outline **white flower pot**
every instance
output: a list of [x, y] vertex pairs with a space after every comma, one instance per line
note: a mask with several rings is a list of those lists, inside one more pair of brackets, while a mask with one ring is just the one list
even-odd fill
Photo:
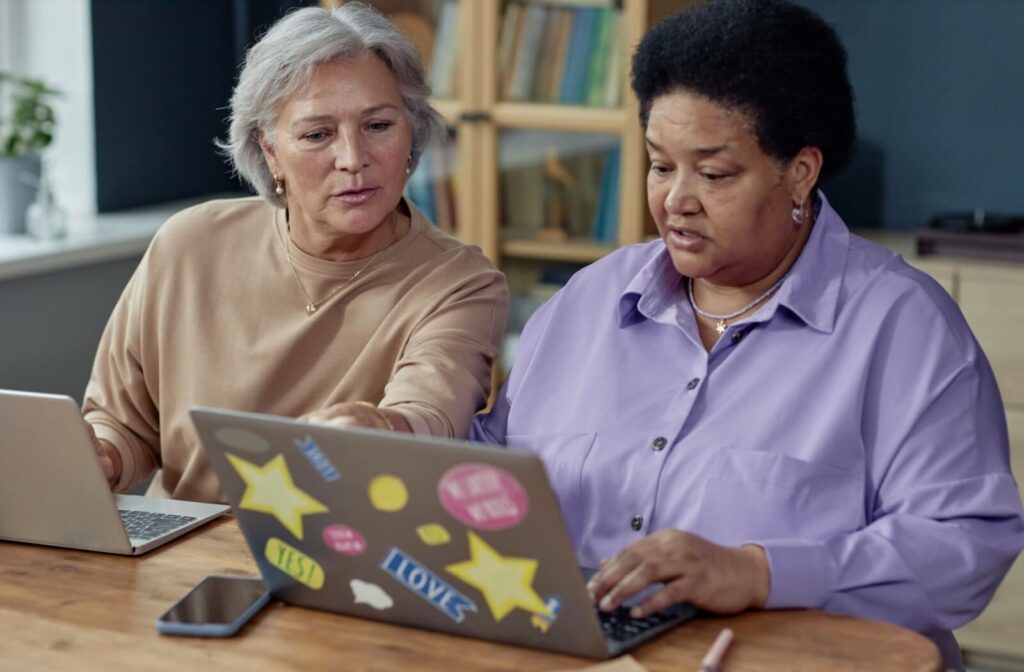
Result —
[[13, 158], [0, 157], [0, 235], [26, 232], [26, 212], [29, 206], [34, 200], [41, 170], [40, 159], [36, 154]]

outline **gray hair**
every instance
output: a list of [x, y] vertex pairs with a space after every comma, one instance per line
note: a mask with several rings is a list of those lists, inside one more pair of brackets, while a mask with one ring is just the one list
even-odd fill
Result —
[[286, 100], [308, 87], [316, 66], [326, 62], [353, 59], [372, 53], [385, 63], [398, 81], [404, 105], [412, 125], [412, 142], [410, 170], [414, 170], [424, 149], [436, 137], [443, 137], [446, 127], [441, 116], [429, 103], [430, 88], [417, 49], [377, 10], [359, 2], [348, 2], [332, 10], [315, 7], [298, 9], [281, 18], [249, 51], [230, 102], [230, 125], [228, 141], [214, 141], [231, 163], [235, 171], [265, 199], [279, 207], [285, 207], [285, 199], [275, 193], [274, 178], [263, 155], [259, 142], [261, 131], [273, 141], [272, 129]]

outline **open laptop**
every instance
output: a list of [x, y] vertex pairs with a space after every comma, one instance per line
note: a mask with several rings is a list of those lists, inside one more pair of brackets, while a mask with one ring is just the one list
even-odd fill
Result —
[[111, 493], [76, 401], [66, 396], [0, 390], [0, 540], [23, 542], [128, 555], [143, 554], [228, 511], [228, 506]]
[[630, 619], [626, 608], [610, 615], [597, 611], [586, 593], [585, 582], [540, 458], [532, 454], [485, 448], [473, 444], [368, 430], [317, 426], [279, 417], [193, 407], [192, 419], [263, 577], [274, 597], [289, 603], [378, 620], [594, 658], [614, 656], [694, 615], [694, 608], [682, 604], [645, 619]]

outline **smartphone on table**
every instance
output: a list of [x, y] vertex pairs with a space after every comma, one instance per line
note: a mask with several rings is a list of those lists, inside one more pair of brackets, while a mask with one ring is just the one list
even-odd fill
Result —
[[206, 577], [156, 620], [155, 625], [158, 631], [165, 634], [210, 637], [228, 637], [233, 635], [270, 600], [270, 594], [262, 579], [258, 577], [212, 575]]

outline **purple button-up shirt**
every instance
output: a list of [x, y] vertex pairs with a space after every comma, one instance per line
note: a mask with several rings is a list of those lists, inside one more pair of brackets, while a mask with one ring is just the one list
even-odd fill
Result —
[[806, 245], [778, 292], [750, 318], [731, 324], [710, 352], [703, 347], [681, 278], [660, 240], [619, 250], [583, 270], [535, 313], [521, 336], [515, 365], [490, 414], [476, 418], [470, 438], [535, 453], [543, 459], [582, 566], [591, 566], [658, 528], [683, 529], [723, 545], [758, 544], [765, 549], [772, 576], [768, 607], [810, 607], [888, 621], [918, 630], [937, 641], [949, 666], [963, 665], [951, 631], [981, 612], [1024, 543], [1021, 500], [1009, 467], [1007, 431], [1001, 401], [990, 367], [955, 303], [939, 285], [886, 249], [853, 235], [822, 196], [822, 207]]

